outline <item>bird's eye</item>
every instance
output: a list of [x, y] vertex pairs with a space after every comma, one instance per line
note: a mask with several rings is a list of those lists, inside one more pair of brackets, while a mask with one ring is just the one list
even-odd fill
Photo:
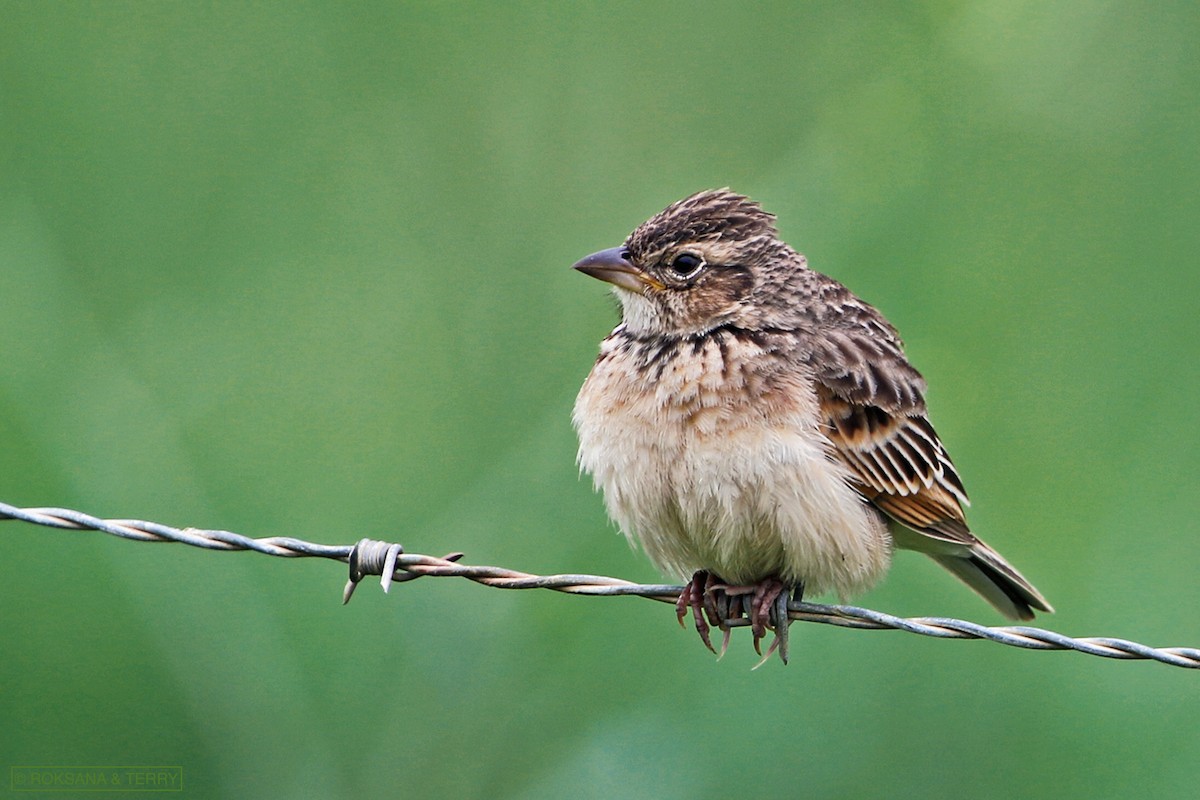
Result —
[[670, 270], [678, 276], [686, 278], [695, 275], [705, 264], [704, 260], [700, 257], [691, 253], [681, 253], [672, 260], [669, 266]]

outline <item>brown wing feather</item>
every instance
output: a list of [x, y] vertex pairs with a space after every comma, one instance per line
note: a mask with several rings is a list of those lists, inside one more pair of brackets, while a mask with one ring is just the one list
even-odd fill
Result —
[[967, 499], [957, 472], [925, 417], [890, 414], [877, 406], [857, 406], [822, 390], [819, 399], [827, 424], [827, 434], [834, 447], [834, 454], [850, 468], [864, 496], [888, 515], [910, 528], [938, 539], [969, 545], [977, 541], [966, 525], [962, 505]]
[[835, 455], [852, 470], [863, 496], [899, 522], [932, 538], [968, 545], [977, 541], [966, 526], [962, 505], [970, 504], [958, 473], [925, 414], [925, 382], [903, 355], [901, 342], [894, 329], [871, 308], [853, 302], [842, 304], [841, 326], [824, 333], [811, 361], [817, 380], [817, 393]]

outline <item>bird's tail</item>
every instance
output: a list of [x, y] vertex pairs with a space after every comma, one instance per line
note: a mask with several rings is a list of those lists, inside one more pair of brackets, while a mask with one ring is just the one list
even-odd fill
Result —
[[981, 596], [1002, 613], [1011, 619], [1033, 620], [1035, 610], [1053, 613], [1053, 609], [1037, 589], [1001, 556], [981, 541], [977, 541], [961, 555], [931, 554], [932, 558]]

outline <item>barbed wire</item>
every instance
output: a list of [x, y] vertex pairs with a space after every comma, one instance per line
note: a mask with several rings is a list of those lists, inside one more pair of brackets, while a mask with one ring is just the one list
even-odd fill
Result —
[[[399, 544], [364, 538], [354, 545], [321, 545], [290, 537], [253, 538], [228, 531], [188, 528], [180, 529], [158, 523], [131, 519], [104, 520], [75, 510], [59, 508], [20, 508], [0, 502], [0, 520], [11, 519], [52, 528], [99, 531], [130, 540], [146, 542], [174, 542], [212, 550], [246, 550], [284, 558], [310, 557], [325, 558], [349, 563], [350, 577], [343, 594], [343, 602], [348, 602], [360, 580], [370, 575], [379, 575], [385, 592], [393, 584], [425, 577], [461, 577], [489, 587], [508, 589], [548, 589], [565, 593], [594, 596], [637, 596], [674, 605], [683, 587], [666, 584], [638, 584], [617, 578], [585, 574], [537, 575], [504, 568], [456, 563], [464, 554], [454, 552], [442, 557], [405, 553]], [[1039, 650], [1070, 650], [1110, 659], [1154, 661], [1183, 668], [1200, 669], [1200, 648], [1172, 647], [1156, 648], [1124, 639], [1105, 637], [1072, 638], [1053, 631], [1027, 626], [989, 627], [960, 619], [936, 617], [903, 618], [861, 607], [791, 601], [787, 605], [789, 619], [866, 630], [892, 629], [941, 639], [980, 639], [1020, 648]], [[748, 624], [744, 618], [729, 621], [732, 628]]]

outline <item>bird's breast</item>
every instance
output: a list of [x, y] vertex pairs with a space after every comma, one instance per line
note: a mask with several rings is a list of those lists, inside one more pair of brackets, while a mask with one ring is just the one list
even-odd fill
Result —
[[580, 438], [579, 463], [603, 492], [609, 512], [629, 537], [637, 539], [659, 567], [682, 577], [697, 569], [709, 569], [728, 581], [746, 584], [772, 575], [807, 584], [813, 590], [835, 589], [846, 594], [866, 587], [887, 567], [889, 548], [884, 526], [850, 486], [844, 468], [830, 458], [811, 381], [802, 369], [789, 369], [760, 342], [725, 331], [694, 339], [640, 340], [622, 336], [619, 329], [602, 344], [601, 354], [577, 398], [573, 419]]

